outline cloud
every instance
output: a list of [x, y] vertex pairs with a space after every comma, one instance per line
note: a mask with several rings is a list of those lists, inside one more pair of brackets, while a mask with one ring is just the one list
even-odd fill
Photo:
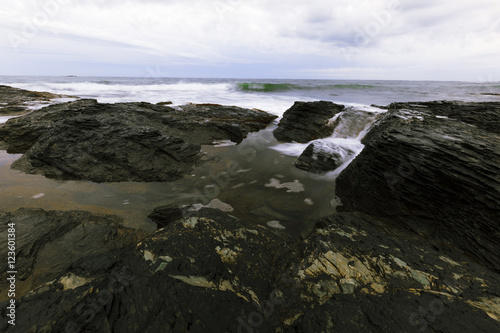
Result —
[[[55, 60], [69, 64], [76, 59], [85, 59], [89, 66], [93, 63], [102, 73], [102, 64], [118, 63], [131, 68], [146, 67], [152, 63], [175, 70], [181, 67], [189, 77], [202, 67], [212, 74], [226, 65], [237, 77], [239, 68], [244, 76], [252, 66], [255, 75], [265, 77], [273, 65], [282, 71], [275, 75], [301, 75], [305, 77], [335, 77], [339, 75], [355, 78], [371, 77], [378, 73], [383, 79], [393, 67], [406, 68], [403, 79], [421, 76], [414, 64], [430, 68], [428, 79], [444, 77], [437, 72], [450, 73], [452, 66], [460, 66], [465, 80], [477, 76], [478, 68], [500, 75], [500, 70], [496, 60], [500, 49], [500, 3], [496, 0], [433, 1], [427, 0], [365, 0], [354, 2], [350, 0], [286, 0], [273, 2], [261, 0], [171, 0], [166, 2], [158, 0], [19, 0], [0, 7], [2, 40], [0, 46], [3, 51], [0, 59], [9, 65], [7, 74], [24, 74], [24, 61], [39, 63], [39, 73], [49, 74], [58, 70], [44, 64], [44, 54], [51, 54]], [[356, 68], [347, 72], [342, 68]]]

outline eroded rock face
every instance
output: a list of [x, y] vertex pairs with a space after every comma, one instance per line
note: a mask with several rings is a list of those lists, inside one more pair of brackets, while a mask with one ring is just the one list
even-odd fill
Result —
[[248, 132], [260, 130], [277, 117], [262, 111], [208, 104], [190, 105], [174, 108], [146, 103], [131, 103], [101, 104], [94, 100], [80, 100], [78, 101], [51, 106], [25, 116], [9, 120], [4, 127], [0, 129], [0, 136], [8, 144], [8, 153], [24, 153], [23, 157], [16, 161], [11, 167], [29, 173], [40, 173], [50, 177], [59, 177], [65, 179], [81, 179], [99, 182], [132, 181], [168, 181], [177, 179], [191, 170], [194, 164], [199, 158], [200, 144], [210, 144], [215, 140], [231, 140], [235, 142], [241, 142]]
[[[49, 327], [52, 331], [133, 332], [210, 332], [283, 331], [287, 332], [320, 331], [415, 331], [427, 329], [452, 333], [459, 325], [465, 331], [492, 332], [500, 328], [499, 276], [452, 249], [437, 244], [431, 244], [402, 228], [389, 226], [383, 221], [360, 213], [342, 213], [320, 219], [312, 232], [298, 242], [292, 241], [282, 232], [270, 227], [249, 225], [216, 209], [200, 209], [172, 222], [168, 214], [169, 223], [134, 247], [113, 258], [104, 266], [92, 256], [80, 260], [59, 277], [23, 297], [18, 304], [19, 317], [15, 332], [36, 332]], [[2, 331], [7, 327], [5, 321], [0, 323]], [[3, 315], [5, 302], [0, 304]]]
[[277, 128], [273, 133], [276, 138], [280, 141], [287, 142], [293, 142], [306, 143], [319, 138], [324, 138], [330, 136], [333, 132], [335, 125], [333, 121], [330, 121], [334, 116], [344, 110], [344, 106], [327, 101], [318, 101], [314, 102], [295, 102], [293, 106], [285, 112]]
[[387, 114], [377, 122], [363, 140], [365, 147], [361, 154], [337, 178], [337, 192], [346, 210], [364, 212], [371, 215], [392, 218], [423, 236], [439, 239], [461, 250], [496, 272], [500, 272], [500, 234], [498, 230], [500, 214], [500, 137], [497, 124], [500, 120], [500, 103], [491, 103], [428, 102], [424, 103], [397, 103], [391, 105]]

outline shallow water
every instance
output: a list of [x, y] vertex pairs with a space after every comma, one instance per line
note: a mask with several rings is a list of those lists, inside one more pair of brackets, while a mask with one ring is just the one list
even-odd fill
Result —
[[0, 211], [13, 211], [22, 207], [34, 207], [49, 210], [57, 209], [66, 210], [88, 210], [96, 213], [115, 214], [124, 218], [124, 225], [152, 232], [157, 226], [146, 217], [156, 207], [162, 205], [206, 204], [215, 198], [230, 205], [234, 210], [228, 213], [250, 224], [266, 224], [271, 221], [279, 221], [291, 235], [297, 235], [309, 228], [317, 218], [334, 212], [334, 178], [311, 175], [292, 166], [295, 157], [286, 155], [269, 147], [278, 144], [272, 135], [273, 125], [265, 130], [252, 134], [240, 144], [220, 147], [203, 146], [203, 150], [206, 154], [189, 175], [177, 181], [145, 183], [134, 182], [112, 183], [97, 183], [85, 181], [66, 181], [47, 178], [41, 175], [29, 175], [10, 169], [10, 165], [22, 155], [10, 155], [0, 150]]

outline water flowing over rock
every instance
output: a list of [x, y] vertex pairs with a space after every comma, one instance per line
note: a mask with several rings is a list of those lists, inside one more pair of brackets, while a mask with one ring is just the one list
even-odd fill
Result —
[[316, 139], [330, 136], [333, 132], [335, 125], [331, 120], [337, 114], [344, 110], [344, 106], [336, 104], [332, 102], [324, 101], [317, 101], [315, 102], [295, 102], [293, 106], [285, 112], [277, 128], [273, 134], [279, 141], [288, 142], [293, 142], [306, 143]]
[[168, 181], [178, 179], [191, 170], [194, 164], [200, 158], [201, 144], [211, 144], [216, 140], [231, 140], [235, 142], [241, 142], [249, 132], [261, 130], [276, 117], [263, 111], [236, 107], [206, 104], [192, 104], [175, 108], [147, 103], [129, 103], [101, 104], [94, 100], [81, 100], [47, 107], [25, 116], [9, 120], [0, 130], [0, 136], [8, 147], [8, 153], [25, 153], [22, 157], [13, 164], [12, 168], [29, 173], [40, 173], [50, 177], [57, 177], [65, 179], [83, 179], [98, 182], [137, 181]]
[[370, 127], [383, 113], [378, 113], [370, 112], [349, 108], [342, 112], [335, 121], [334, 125], [335, 127], [333, 132], [332, 137], [337, 138], [342, 138], [346, 139], [350, 138], [355, 139], [361, 139], [367, 132]]
[[362, 141], [366, 146], [360, 154], [337, 178], [337, 194], [341, 199], [345, 210], [363, 212], [375, 216], [391, 218], [426, 238], [436, 239], [462, 251], [496, 272], [500, 272], [500, 235], [499, 231], [500, 211], [500, 103], [427, 102], [423, 103], [397, 103], [389, 105], [389, 111], [372, 128]]
[[300, 169], [313, 173], [319, 174], [334, 170], [341, 166], [347, 160], [355, 155], [355, 152], [347, 148], [342, 147], [335, 143], [329, 142], [313, 142], [303, 152], [294, 163], [294, 166]]
[[[317, 174], [323, 174], [335, 170], [344, 164], [350, 162], [363, 147], [359, 141], [367, 132], [370, 127], [381, 114], [348, 108], [336, 116], [332, 123], [334, 127], [332, 135], [327, 139], [313, 141], [294, 162], [294, 166], [300, 169]], [[344, 140], [334, 140], [336, 139], [346, 139]]]

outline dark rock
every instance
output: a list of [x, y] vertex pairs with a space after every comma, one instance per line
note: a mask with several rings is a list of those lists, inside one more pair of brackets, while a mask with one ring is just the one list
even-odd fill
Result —
[[203, 104], [199, 105], [193, 104], [174, 108], [146, 103], [131, 103], [101, 104], [94, 100], [80, 100], [72, 102], [51, 106], [35, 111], [28, 115], [9, 120], [0, 130], [0, 135], [7, 144], [9, 153], [24, 153], [23, 157], [13, 163], [12, 168], [31, 173], [40, 173], [50, 177], [57, 177], [65, 179], [83, 179], [98, 182], [129, 181], [168, 181], [178, 179], [191, 170], [194, 164], [200, 157], [201, 144], [210, 144], [216, 140], [228, 139], [240, 143], [248, 132], [260, 130], [277, 117], [262, 111], [217, 105]]
[[[46, 328], [56, 332], [72, 331], [111, 332], [244, 332], [248, 331], [271, 332], [299, 332], [422, 331], [428, 328], [432, 331], [453, 332], [459, 326], [463, 331], [480, 332], [493, 332], [500, 329], [500, 323], [493, 318], [500, 316], [499, 275], [471, 261], [465, 256], [447, 247], [429, 243], [401, 227], [391, 227], [384, 221], [360, 213], [342, 213], [320, 219], [313, 231], [298, 243], [294, 243], [282, 233], [262, 226], [250, 226], [218, 210], [203, 209], [170, 223], [116, 258], [102, 254], [83, 258], [75, 262], [64, 275], [22, 297], [17, 304], [17, 321], [14, 329], [4, 321], [0, 322], [2, 332], [36, 332]], [[6, 301], [0, 304], [0, 313], [5, 317]]]
[[19, 115], [28, 112], [28, 107], [35, 102], [47, 102], [53, 99], [60, 98], [79, 98], [74, 96], [60, 95], [47, 92], [38, 92], [15, 88], [3, 85], [0, 85], [0, 116]]
[[[112, 215], [98, 215], [83, 211], [45, 211], [41, 209], [22, 208], [12, 213], [0, 213], [0, 254], [7, 259], [7, 239], [8, 223], [15, 223], [16, 236], [16, 260], [15, 267], [18, 273], [16, 287], [16, 297], [20, 297], [32, 290], [64, 275], [73, 263], [81, 259], [101, 255], [110, 255], [118, 253], [125, 248], [134, 246], [138, 241], [146, 236], [143, 231], [130, 229], [122, 226], [122, 219]], [[0, 289], [7, 290], [7, 270], [2, 270], [0, 277]], [[2, 293], [1, 300], [5, 299], [7, 295]], [[108, 267], [102, 265], [101, 270]], [[88, 266], [83, 267], [88, 270]]]
[[336, 169], [349, 159], [354, 156], [355, 152], [347, 148], [342, 147], [332, 142], [312, 142], [297, 159], [293, 165], [299, 169], [318, 174], [325, 173]]
[[305, 143], [319, 138], [323, 138], [332, 135], [335, 125], [331, 120], [335, 115], [344, 110], [344, 106], [336, 104], [332, 102], [324, 101], [317, 101], [315, 102], [295, 102], [293, 106], [285, 112], [277, 128], [273, 134], [279, 141], [288, 142], [296, 142]]
[[[99, 273], [75, 272], [71, 270], [67, 273], [87, 282], [79, 286], [57, 279], [53, 283], [31, 293], [19, 302], [16, 331], [23, 332], [50, 326], [53, 332], [64, 332], [71, 324], [73, 331], [168, 332], [174, 331], [213, 332], [236, 331], [239, 324], [238, 318], [259, 309], [255, 306], [270, 293], [268, 281], [280, 273], [281, 266], [277, 265], [279, 256], [287, 250], [286, 235], [261, 227], [249, 227], [218, 210], [204, 209], [168, 225], [141, 242], [135, 249], [123, 254], [120, 260], [109, 269]], [[0, 329], [6, 333], [6, 321], [1, 321]], [[5, 309], [4, 302], [0, 311], [4, 314]]]
[[211, 144], [217, 140], [224, 140], [228, 139], [234, 142], [239, 143], [246, 137], [249, 132], [254, 132], [263, 129], [270, 123], [277, 118], [277, 116], [257, 109], [247, 109], [234, 106], [229, 106], [214, 104], [189, 104], [176, 107], [174, 109], [182, 111], [173, 113], [178, 119], [171, 124], [167, 123], [169, 126], [186, 131], [188, 136], [193, 138], [198, 144]]
[[164, 206], [156, 207], [153, 211], [148, 217], [152, 220], [157, 224], [158, 228], [162, 228], [175, 221], [179, 220], [183, 215], [183, 210], [174, 206], [166, 205]]
[[362, 141], [366, 146], [360, 154], [338, 177], [336, 192], [341, 199], [345, 210], [364, 212], [373, 216], [388, 217], [427, 238], [438, 239], [460, 250], [495, 271], [500, 273], [500, 234], [498, 230], [500, 215], [500, 140], [499, 132], [500, 103], [427, 102], [423, 103], [391, 103], [390, 110], [373, 127]]
[[426, 241], [399, 227], [392, 227], [382, 221], [363, 214], [342, 213], [320, 219], [312, 233], [306, 237], [300, 245], [304, 250], [290, 260], [287, 271], [274, 287], [283, 295], [283, 304], [276, 312], [274, 318], [285, 332], [415, 332], [428, 330], [445, 332], [466, 331], [492, 332], [499, 329], [500, 323], [493, 319], [500, 308], [500, 303], [497, 299], [499, 275], [479, 265], [470, 262], [468, 258], [445, 247], [431, 246]]
[[157, 105], [169, 105], [174, 104], [170, 101], [165, 101], [167, 102], [159, 102], [155, 104]]
[[491, 102], [473, 103], [450, 101], [438, 101], [434, 102], [402, 103], [392, 103], [387, 107], [392, 110], [399, 109], [421, 110], [424, 111], [428, 110], [434, 115], [439, 116], [443, 116], [459, 120], [485, 130], [499, 134], [500, 134], [500, 102]]

